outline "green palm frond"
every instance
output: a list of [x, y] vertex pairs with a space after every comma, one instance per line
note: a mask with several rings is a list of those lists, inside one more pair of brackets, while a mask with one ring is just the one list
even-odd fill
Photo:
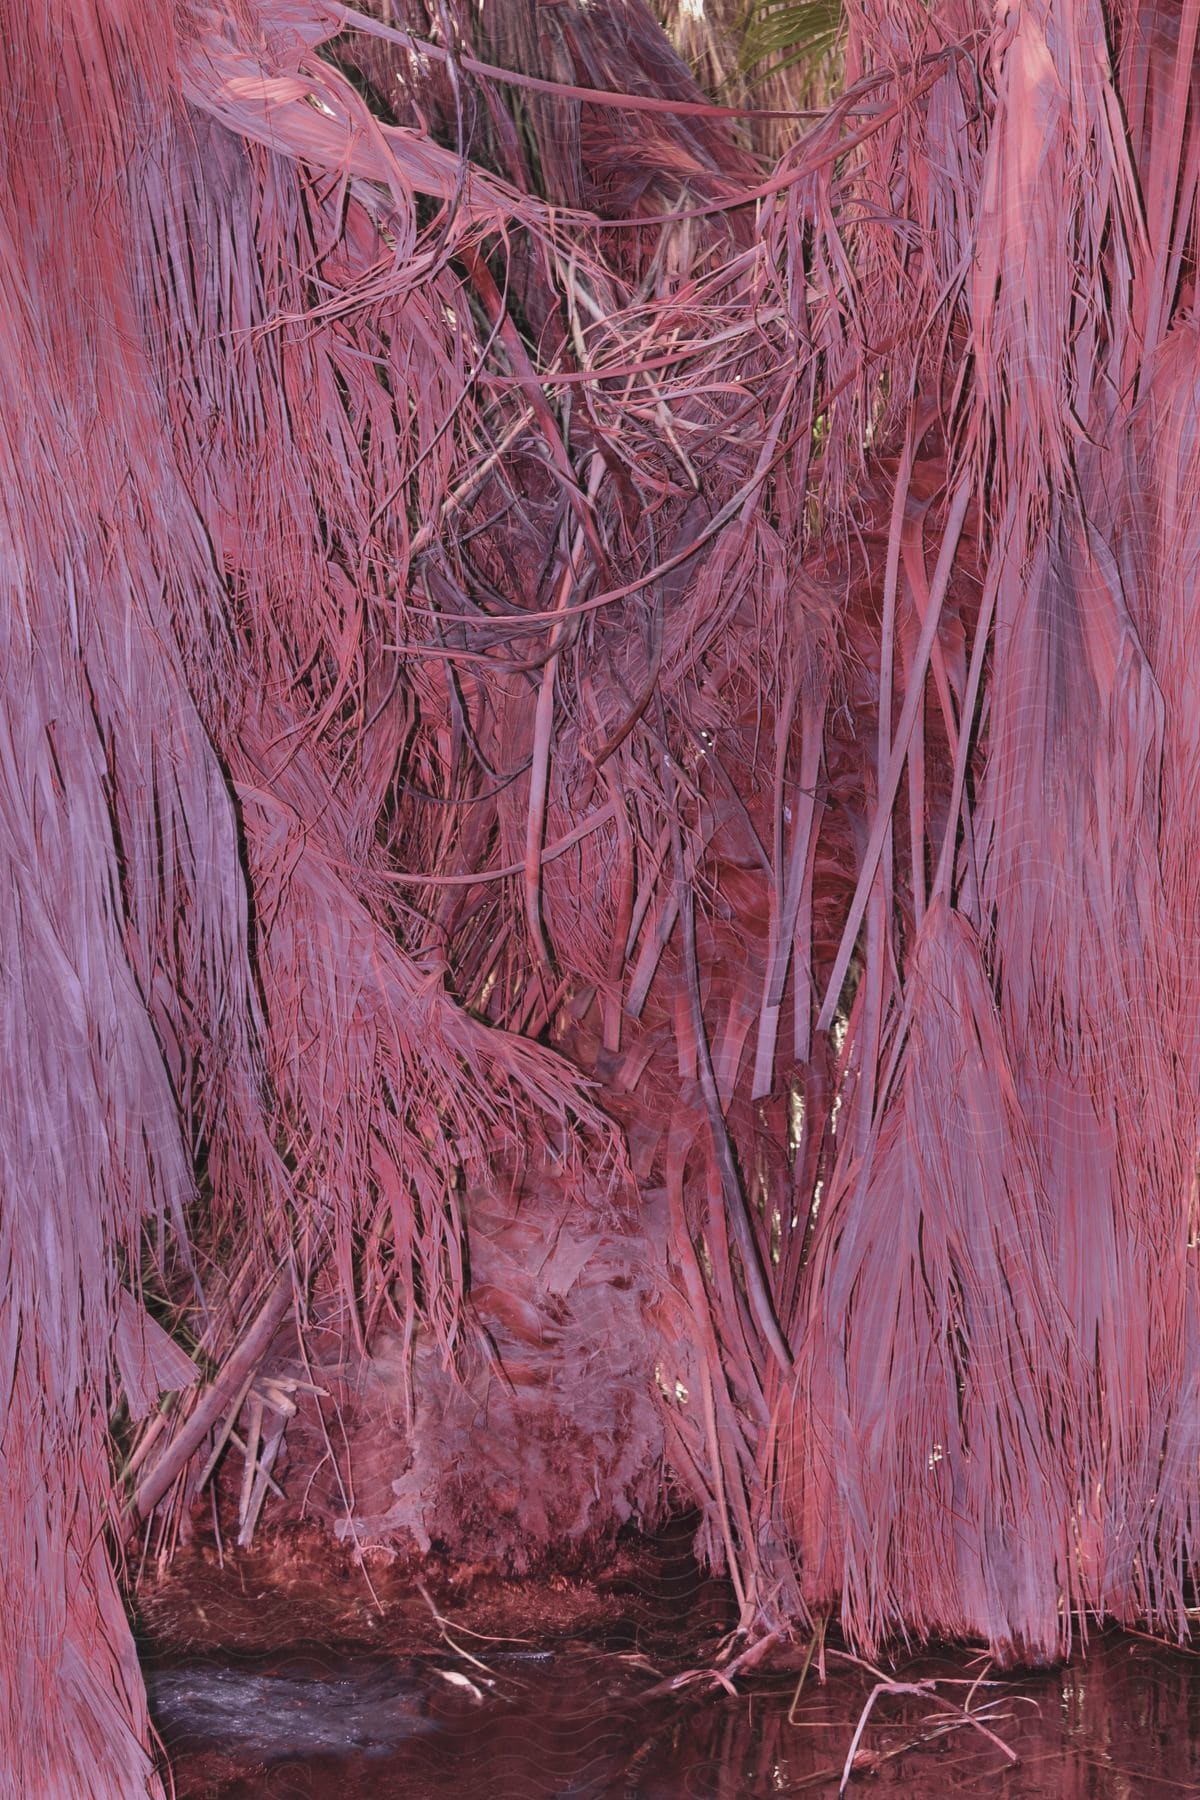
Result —
[[746, 17], [742, 53], [742, 67], [748, 71], [768, 62], [769, 68], [758, 76], [760, 80], [805, 63], [815, 63], [834, 52], [842, 34], [845, 16], [842, 0], [751, 0]]

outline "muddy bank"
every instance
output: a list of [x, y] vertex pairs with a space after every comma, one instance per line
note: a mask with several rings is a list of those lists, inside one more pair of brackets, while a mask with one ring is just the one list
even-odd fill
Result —
[[652, 1540], [630, 1533], [596, 1570], [520, 1579], [438, 1556], [410, 1559], [368, 1555], [361, 1562], [317, 1527], [301, 1527], [260, 1537], [248, 1550], [221, 1553], [202, 1532], [160, 1572], [144, 1571], [136, 1593], [137, 1624], [144, 1657], [231, 1651], [245, 1655], [292, 1649], [300, 1639], [344, 1650], [429, 1655], [446, 1649], [447, 1636], [500, 1642], [510, 1649], [576, 1644], [644, 1652], [677, 1661], [705, 1657], [737, 1620], [729, 1584], [701, 1572], [691, 1552], [692, 1522], [679, 1519]]

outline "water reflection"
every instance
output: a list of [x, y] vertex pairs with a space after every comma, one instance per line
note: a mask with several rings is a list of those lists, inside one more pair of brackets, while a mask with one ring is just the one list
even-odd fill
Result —
[[[148, 1672], [155, 1715], [174, 1764], [179, 1800], [384, 1800], [714, 1800], [752, 1800], [779, 1795], [833, 1795], [872, 1679], [860, 1670], [834, 1666], [824, 1687], [810, 1676], [795, 1706], [796, 1674], [779, 1673], [754, 1682], [736, 1699], [710, 1689], [644, 1699], [655, 1679], [635, 1657], [580, 1652], [488, 1657], [489, 1672], [446, 1658], [342, 1657], [309, 1649], [288, 1655], [155, 1665]], [[858, 1791], [883, 1791], [915, 1800], [957, 1795], [1003, 1800], [1140, 1800], [1200, 1794], [1200, 1661], [1135, 1638], [1111, 1634], [1094, 1640], [1089, 1657], [1066, 1670], [1006, 1679], [970, 1702], [1020, 1758], [1014, 1767], [974, 1729], [949, 1729], [950, 1713], [932, 1695], [880, 1697], [863, 1738]], [[897, 1668], [898, 1679], [962, 1679], [980, 1672], [959, 1653]], [[961, 1705], [966, 1689], [943, 1690]]]

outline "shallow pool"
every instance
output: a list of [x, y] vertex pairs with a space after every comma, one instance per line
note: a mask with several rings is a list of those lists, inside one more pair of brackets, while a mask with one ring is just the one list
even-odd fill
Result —
[[[345, 1654], [298, 1644], [293, 1651], [150, 1661], [146, 1671], [155, 1718], [175, 1770], [178, 1800], [318, 1800], [567, 1800], [757, 1800], [757, 1796], [836, 1794], [857, 1723], [875, 1680], [868, 1672], [831, 1658], [823, 1686], [810, 1668], [798, 1699], [796, 1669], [747, 1680], [735, 1696], [693, 1683], [663, 1694], [663, 1672], [636, 1651], [503, 1649], [425, 1657]], [[1094, 1638], [1088, 1656], [1062, 1671], [1000, 1678], [971, 1692], [969, 1684], [988, 1670], [961, 1651], [923, 1658], [887, 1671], [898, 1682], [940, 1682], [913, 1695], [879, 1695], [861, 1738], [851, 1793], [881, 1790], [914, 1798], [962, 1795], [1011, 1800], [1138, 1800], [1200, 1794], [1200, 1659], [1113, 1632]], [[978, 1728], [983, 1725], [1016, 1757], [1015, 1763]]]

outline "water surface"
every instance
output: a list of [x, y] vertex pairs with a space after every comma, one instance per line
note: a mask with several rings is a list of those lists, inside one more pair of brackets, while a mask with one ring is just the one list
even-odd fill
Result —
[[[487, 1671], [461, 1655], [392, 1658], [382, 1652], [343, 1654], [300, 1645], [293, 1651], [150, 1662], [147, 1672], [153, 1710], [174, 1765], [179, 1800], [607, 1800], [749, 1800], [789, 1794], [833, 1795], [873, 1678], [860, 1669], [830, 1662], [824, 1686], [810, 1672], [796, 1701], [797, 1671], [779, 1671], [745, 1683], [736, 1697], [698, 1686], [645, 1698], [661, 1682], [638, 1652], [592, 1651], [577, 1645], [552, 1650], [479, 1651]], [[995, 1686], [879, 1698], [861, 1742], [862, 1762], [850, 1793], [885, 1792], [918, 1800], [956, 1795], [1001, 1800], [1151, 1800], [1200, 1795], [1200, 1659], [1113, 1632], [1094, 1639], [1087, 1657], [1062, 1670], [999, 1679]], [[956, 1651], [907, 1663], [888, 1673], [898, 1680], [967, 1683], [984, 1670], [981, 1662]], [[946, 1729], [956, 1716], [943, 1700], [969, 1706], [1019, 1757], [1015, 1765], [973, 1728]]]

